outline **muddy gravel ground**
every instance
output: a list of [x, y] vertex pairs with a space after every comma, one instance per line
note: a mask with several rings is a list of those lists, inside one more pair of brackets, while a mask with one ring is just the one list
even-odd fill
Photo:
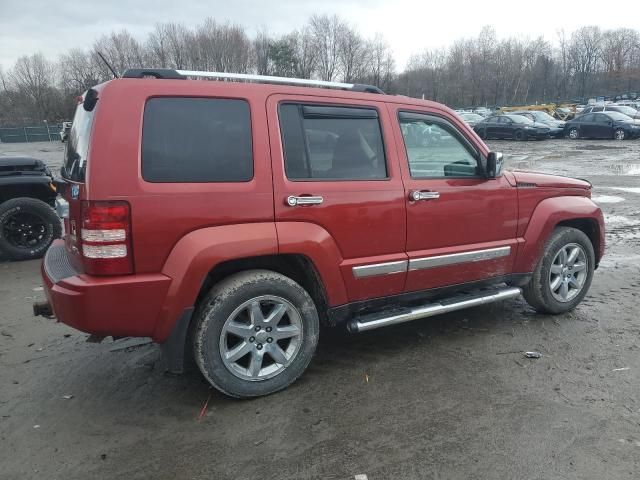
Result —
[[[511, 167], [583, 177], [594, 183], [594, 200], [604, 208], [608, 222], [607, 251], [588, 297], [573, 313], [555, 317], [536, 314], [520, 299], [357, 335], [323, 330], [318, 352], [305, 375], [285, 392], [249, 401], [230, 400], [210, 388], [196, 371], [182, 376], [165, 375], [159, 365], [159, 347], [140, 341], [123, 340], [89, 344], [84, 334], [31, 314], [32, 300], [43, 298], [37, 261], [0, 263], [0, 479], [154, 478], [159, 479], [351, 479], [363, 473], [370, 479], [638, 479], [640, 468], [640, 317], [640, 142], [550, 140], [542, 142], [490, 142], [493, 149], [504, 151]], [[59, 165], [61, 145], [44, 143], [25, 145], [0, 145], [0, 154], [27, 153]], [[524, 358], [523, 351], [536, 350], [544, 355], [538, 360]]]

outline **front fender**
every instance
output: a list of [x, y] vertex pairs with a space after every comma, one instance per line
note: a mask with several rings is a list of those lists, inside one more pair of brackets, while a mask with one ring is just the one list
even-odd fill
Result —
[[277, 236], [274, 223], [255, 223], [209, 227], [190, 232], [177, 242], [164, 265], [161, 273], [172, 279], [170, 284], [162, 311], [153, 335], [154, 340], [162, 342], [167, 338], [177, 320], [186, 308], [193, 307], [198, 294], [209, 271], [220, 262], [248, 257], [277, 254], [278, 248]]
[[601, 210], [590, 198], [579, 196], [562, 196], [543, 199], [535, 208], [524, 233], [524, 242], [520, 245], [514, 270], [518, 273], [528, 273], [534, 270], [542, 253], [544, 245], [554, 228], [561, 222], [580, 219], [585, 219], [593, 221], [597, 224], [599, 245], [594, 245], [598, 256], [597, 261], [598, 263], [604, 252], [604, 238], [605, 232], [603, 215]]

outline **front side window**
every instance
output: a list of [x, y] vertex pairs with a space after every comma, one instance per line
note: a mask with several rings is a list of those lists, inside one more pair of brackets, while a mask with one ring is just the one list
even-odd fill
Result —
[[279, 106], [280, 124], [284, 151], [286, 176], [292, 180], [374, 180], [387, 178], [385, 154], [377, 111], [371, 108], [359, 108], [294, 104], [289, 103]]
[[218, 182], [242, 182], [251, 180], [253, 176], [253, 164], [250, 113], [249, 104], [245, 100], [171, 97], [148, 99], [144, 112], [142, 140], [142, 175], [145, 181], [163, 183]]
[[400, 113], [400, 124], [412, 178], [472, 177], [478, 176], [478, 168], [477, 155], [451, 124], [439, 118], [425, 115], [408, 114]]

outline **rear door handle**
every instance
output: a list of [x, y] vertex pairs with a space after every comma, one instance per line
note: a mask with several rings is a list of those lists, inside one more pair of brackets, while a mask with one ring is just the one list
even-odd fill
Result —
[[410, 200], [415, 201], [427, 200], [440, 199], [440, 193], [433, 191], [422, 191], [416, 190], [411, 192], [409, 196]]
[[295, 196], [291, 195], [286, 198], [286, 204], [291, 207], [302, 205], [317, 205], [322, 204], [324, 200], [322, 196]]

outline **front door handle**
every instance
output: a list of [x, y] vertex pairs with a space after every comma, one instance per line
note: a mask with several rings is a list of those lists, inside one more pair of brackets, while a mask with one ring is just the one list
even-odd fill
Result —
[[411, 192], [409, 196], [410, 200], [415, 201], [427, 200], [440, 199], [440, 193], [432, 191], [422, 191], [416, 190]]
[[295, 196], [291, 195], [286, 198], [286, 204], [292, 207], [300, 205], [317, 205], [322, 204], [324, 200], [322, 196]]

